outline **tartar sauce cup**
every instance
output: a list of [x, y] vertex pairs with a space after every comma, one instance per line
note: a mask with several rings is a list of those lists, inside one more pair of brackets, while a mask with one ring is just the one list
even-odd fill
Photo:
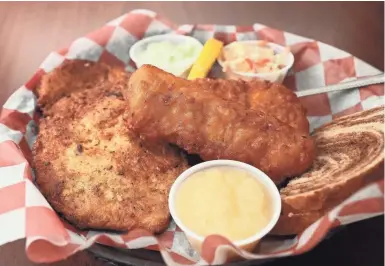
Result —
[[[130, 57], [134, 62], [139, 69], [143, 64], [151, 64], [151, 62], [141, 60], [140, 54], [145, 51], [148, 45], [152, 43], [169, 42], [176, 45], [183, 44], [188, 44], [192, 46], [197, 49], [197, 53], [190, 58], [184, 60], [180, 66], [177, 66], [178, 70], [178, 73], [173, 73], [174, 75], [185, 78], [187, 77], [189, 73], [192, 66], [198, 58], [200, 53], [204, 46], [196, 39], [190, 36], [180, 35], [172, 33], [167, 33], [169, 34], [156, 35], [149, 37], [143, 39], [135, 43], [131, 48], [129, 52]], [[177, 64], [182, 62], [175, 62]], [[166, 71], [166, 69], [162, 69]]]
[[[262, 185], [269, 196], [271, 201], [269, 205], [271, 209], [271, 218], [265, 227], [246, 239], [238, 241], [233, 241], [233, 244], [238, 247], [247, 251], [252, 252], [262, 238], [270, 232], [276, 224], [279, 218], [281, 210], [281, 200], [279, 192], [276, 186], [270, 178], [262, 171], [248, 164], [242, 162], [230, 160], [214, 160], [201, 163], [190, 168], [183, 172], [175, 181], [171, 188], [169, 196], [169, 207], [171, 215], [177, 226], [185, 233], [187, 238], [194, 249], [199, 253], [201, 253], [202, 244], [204, 240], [204, 237], [197, 234], [185, 226], [178, 215], [176, 208], [176, 196], [180, 187], [183, 183], [186, 180], [196, 173], [210, 168], [225, 167], [229, 167], [245, 171], [257, 180]], [[239, 257], [234, 254], [230, 254], [231, 259], [236, 259]], [[192, 202], [195, 199], [191, 198]]]
[[[240, 79], [248, 81], [255, 79], [260, 79], [276, 83], [282, 83], [289, 71], [292, 67], [294, 63], [294, 56], [290, 51], [287, 56], [287, 61], [284, 67], [276, 71], [265, 73], [256, 73], [242, 72], [238, 72], [228, 69], [223, 73], [227, 79]], [[268, 42], [266, 45], [273, 49], [276, 53], [280, 53], [284, 52], [286, 48], [280, 45], [274, 43]], [[260, 41], [249, 40], [245, 41], [237, 41], [237, 43], [252, 44], [258, 45]], [[217, 61], [218, 61], [219, 65], [223, 68], [223, 58], [219, 57]], [[234, 42], [223, 47], [224, 50], [229, 49]]]

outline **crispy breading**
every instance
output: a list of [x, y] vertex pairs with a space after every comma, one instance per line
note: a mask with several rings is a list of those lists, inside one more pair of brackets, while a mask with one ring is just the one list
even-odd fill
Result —
[[255, 80], [247, 82], [242, 80], [201, 79], [199, 79], [194, 81], [194, 83], [203, 85], [202, 87], [225, 100], [237, 103], [250, 110], [253, 109], [261, 110], [300, 131], [305, 134], [309, 134], [309, 123], [306, 116], [306, 109], [303, 107], [295, 93], [280, 84], [259, 80]]
[[[169, 224], [168, 195], [170, 187], [179, 174], [188, 167], [184, 158], [174, 149], [166, 145], [155, 145], [150, 148], [144, 146], [142, 142], [128, 130], [126, 118], [128, 112], [126, 103], [122, 98], [119, 86], [107, 83], [73, 93], [60, 99], [44, 113], [46, 117], [41, 120], [39, 134], [33, 149], [36, 178], [36, 183], [53, 208], [80, 229], [98, 229], [123, 231], [135, 228], [142, 228], [155, 233], [165, 230]], [[60, 72], [55, 74], [60, 78]]]
[[[303, 173], [310, 167], [315, 156], [315, 149], [314, 144], [308, 132], [303, 132], [303, 128], [297, 129], [284, 122], [262, 108], [248, 108], [246, 104], [241, 104], [236, 100], [229, 101], [209, 90], [212, 82], [196, 81], [188, 81], [174, 76], [152, 66], [144, 65], [132, 74], [129, 83], [128, 89], [123, 91], [124, 96], [128, 100], [132, 114], [130, 127], [148, 141], [161, 141], [177, 145], [191, 153], [200, 155], [203, 160], [224, 159], [231, 159], [245, 162], [255, 166], [268, 174], [277, 185], [286, 178]], [[220, 81], [228, 87], [234, 86], [234, 82]]]
[[42, 77], [40, 85], [37, 89], [39, 107], [46, 109], [52, 106], [55, 102], [61, 98], [69, 95], [73, 92], [81, 91], [98, 87], [105, 89], [115, 83], [124, 80], [127, 74], [119, 68], [115, 67], [111, 67], [105, 64], [82, 60], [69, 60], [62, 63], [58, 68]]

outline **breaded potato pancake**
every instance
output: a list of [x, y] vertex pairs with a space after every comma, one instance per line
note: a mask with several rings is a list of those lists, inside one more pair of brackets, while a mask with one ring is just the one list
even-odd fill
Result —
[[42, 77], [40, 85], [37, 89], [38, 101], [39, 106], [43, 109], [47, 109], [53, 105], [58, 100], [69, 95], [74, 92], [92, 89], [99, 87], [106, 89], [113, 84], [124, 81], [128, 78], [127, 74], [123, 69], [116, 67], [112, 67], [106, 64], [93, 62], [85, 60], [69, 60], [66, 61], [53, 71], [47, 74]]
[[123, 231], [135, 228], [141, 228], [156, 233], [163, 231], [168, 227], [170, 218], [168, 206], [168, 193], [173, 182], [188, 166], [186, 161], [179, 152], [167, 145], [158, 145], [147, 147], [135, 136], [129, 131], [126, 120], [127, 110], [127, 104], [122, 98], [119, 86], [105, 86], [99, 84], [91, 88], [74, 92], [60, 99], [55, 103], [44, 113], [45, 118], [41, 119], [39, 134], [33, 148], [36, 182], [41, 191], [53, 208], [80, 229], [98, 229]]

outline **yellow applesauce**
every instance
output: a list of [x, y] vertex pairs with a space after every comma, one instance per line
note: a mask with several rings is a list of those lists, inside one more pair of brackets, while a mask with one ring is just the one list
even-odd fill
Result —
[[197, 172], [186, 179], [181, 185], [176, 193], [175, 203], [176, 213], [182, 223], [190, 230], [200, 236], [204, 237], [213, 234], [218, 234], [226, 237], [232, 241], [244, 240], [254, 235], [264, 228], [269, 222], [272, 217], [272, 212], [271, 197], [264, 185], [259, 182], [256, 178], [246, 171], [232, 167], [223, 166], [210, 168]]

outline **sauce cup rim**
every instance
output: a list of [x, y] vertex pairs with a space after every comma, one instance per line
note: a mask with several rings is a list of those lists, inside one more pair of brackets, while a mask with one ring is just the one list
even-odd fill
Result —
[[214, 160], [212, 161], [207, 161], [196, 165], [186, 170], [176, 179], [171, 188], [168, 199], [169, 209], [172, 217], [177, 226], [188, 236], [202, 242], [203, 242], [206, 237], [200, 236], [186, 227], [178, 216], [175, 209], [175, 199], [177, 191], [182, 183], [193, 174], [205, 169], [217, 167], [231, 167], [241, 169], [247, 171], [255, 178], [262, 183], [272, 198], [272, 203], [273, 213], [269, 223], [264, 228], [253, 235], [245, 239], [231, 242], [236, 246], [244, 246], [248, 244], [253, 243], [261, 239], [271, 231], [278, 221], [281, 210], [281, 198], [278, 189], [272, 180], [263, 172], [257, 168], [248, 164], [242, 162], [231, 160]]

